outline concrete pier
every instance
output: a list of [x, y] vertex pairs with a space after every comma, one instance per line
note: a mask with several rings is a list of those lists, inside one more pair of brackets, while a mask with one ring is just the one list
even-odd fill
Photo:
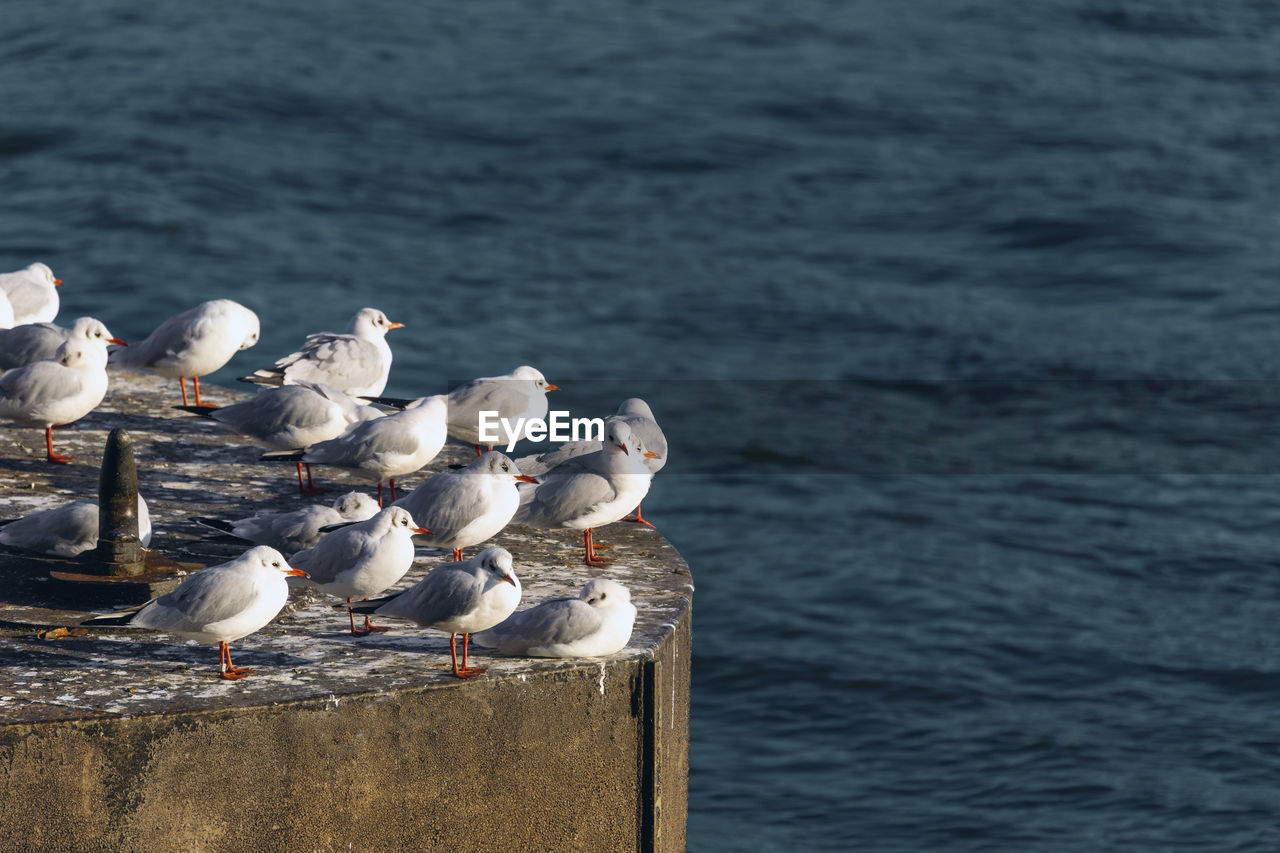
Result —
[[[563, 660], [502, 658], [473, 645], [474, 662], [491, 667], [484, 677], [458, 681], [449, 673], [448, 636], [389, 621], [392, 632], [353, 639], [344, 614], [320, 593], [295, 593], [283, 614], [264, 630], [231, 645], [234, 662], [258, 673], [235, 683], [219, 679], [217, 648], [131, 629], [76, 629], [88, 611], [58, 601], [29, 561], [10, 551], [0, 556], [0, 850], [230, 851], [235, 850], [684, 850], [692, 582], [681, 556], [654, 530], [621, 522], [598, 531], [616, 565], [598, 570], [582, 565], [579, 535], [512, 527], [492, 542], [510, 549], [526, 592], [521, 607], [575, 592], [590, 577], [610, 577], [629, 587], [639, 615], [628, 648], [607, 658]], [[111, 427], [124, 427], [132, 435], [142, 496], [148, 501], [155, 530], [151, 547], [182, 563], [214, 564], [246, 549], [187, 521], [193, 515], [241, 518], [263, 508], [290, 509], [368, 486], [335, 469], [317, 468], [317, 483], [334, 489], [327, 497], [299, 498], [292, 466], [257, 462], [261, 449], [210, 421], [176, 411], [177, 383], [143, 374], [115, 373], [103, 407], [55, 437], [56, 448], [77, 458], [71, 467], [45, 463], [40, 431], [6, 424], [0, 430], [0, 518], [11, 518], [77, 498], [95, 498], [103, 445]], [[427, 469], [397, 485], [406, 490], [447, 465], [467, 461], [471, 449], [450, 445]], [[421, 551], [402, 587], [450, 555]], [[204, 396], [214, 404], [230, 404], [244, 395], [210, 386]]]

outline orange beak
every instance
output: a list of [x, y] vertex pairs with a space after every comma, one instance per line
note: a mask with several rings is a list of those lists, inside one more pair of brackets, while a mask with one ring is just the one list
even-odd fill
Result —
[[61, 286], [64, 282], [60, 279], [55, 278], [53, 282], [55, 286]]
[[646, 451], [643, 455], [647, 458], [660, 458], [660, 455], [654, 452], [650, 451]]
[[549, 391], [553, 391], [560, 390], [559, 386], [549, 383], [544, 390]]
[[539, 483], [534, 477], [526, 475], [518, 475], [514, 478], [519, 481], [535, 484]]
[[110, 338], [107, 342], [111, 344], [122, 346], [129, 346], [124, 340], [117, 338]]
[[309, 577], [309, 575], [304, 571], [300, 569], [290, 567], [284, 571], [284, 574], [288, 576], [303, 577]]
[[617, 445], [622, 451], [628, 455], [630, 455], [629, 450], [625, 444], [620, 444], [618, 445]]
[[387, 329], [395, 329], [404, 327], [404, 323], [394, 322], [390, 322]]
[[412, 529], [412, 532], [416, 534], [430, 534], [431, 532], [430, 530], [424, 527], [417, 527]]
[[513, 576], [509, 575], [504, 575], [502, 579], [514, 586], [517, 585], [515, 580]]

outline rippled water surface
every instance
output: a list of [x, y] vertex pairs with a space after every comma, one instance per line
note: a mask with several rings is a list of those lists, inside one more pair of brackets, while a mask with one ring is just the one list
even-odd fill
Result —
[[528, 362], [542, 368], [577, 414], [607, 412], [630, 393], [648, 398], [673, 440], [673, 462], [657, 479], [644, 511], [692, 562], [697, 581], [689, 845], [692, 850], [1270, 850], [1280, 846], [1280, 661], [1274, 425], [1280, 307], [1280, 7], [1270, 3], [1109, 0], [731, 3], [345, 3], [143, 4], [10, 2], [0, 25], [0, 269], [46, 260], [64, 280], [62, 320], [92, 313], [127, 340], [203, 298], [233, 297], [264, 318], [262, 341], [214, 378], [222, 382], [291, 350], [307, 331], [342, 328], [361, 305], [376, 305], [408, 327], [393, 334], [392, 394], [417, 394]]

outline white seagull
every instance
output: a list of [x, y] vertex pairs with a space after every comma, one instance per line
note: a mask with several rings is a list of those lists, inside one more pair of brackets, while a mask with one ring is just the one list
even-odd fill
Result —
[[389, 481], [391, 500], [395, 500], [395, 478], [418, 471], [438, 454], [446, 441], [445, 420], [446, 405], [442, 395], [417, 400], [401, 411], [372, 420], [352, 424], [338, 437], [309, 446], [305, 450], [264, 453], [263, 459], [335, 466], [345, 469], [364, 479], [378, 484], [378, 503], [382, 505], [383, 481]]
[[476, 642], [504, 654], [546, 657], [590, 657], [608, 655], [623, 649], [629, 641], [637, 611], [626, 588], [611, 579], [597, 578], [588, 582], [576, 597], [549, 600], [529, 609], [516, 613], [494, 628], [476, 634]]
[[300, 350], [277, 360], [272, 367], [257, 370], [239, 380], [258, 384], [279, 386], [288, 378], [325, 383], [353, 396], [378, 396], [386, 386], [393, 355], [384, 337], [389, 330], [404, 327], [402, 323], [390, 321], [381, 310], [365, 307], [356, 314], [346, 334], [324, 332], [308, 335]]
[[[629, 398], [620, 404], [616, 414], [609, 419], [625, 422], [640, 440], [646, 451], [642, 458], [651, 473], [656, 474], [666, 465], [668, 454], [667, 441], [648, 404], [642, 398]], [[540, 455], [524, 457], [517, 461], [522, 471], [536, 477], [574, 458], [603, 449], [603, 442], [595, 440], [583, 440], [563, 444], [559, 448]], [[654, 526], [642, 517], [641, 508], [637, 504], [635, 516], [623, 520]]]
[[164, 377], [179, 379], [184, 406], [187, 402], [185, 378], [192, 377], [196, 404], [201, 405], [198, 379], [223, 367], [236, 352], [252, 346], [258, 342], [260, 330], [259, 319], [253, 311], [231, 300], [218, 299], [202, 303], [193, 308], [165, 320], [140, 344], [112, 351], [110, 359], [112, 364], [148, 370]]
[[323, 537], [315, 547], [293, 554], [293, 564], [309, 573], [309, 583], [334, 596], [347, 599], [351, 633], [360, 636], [387, 629], [371, 625], [366, 615], [363, 629], [356, 629], [350, 605], [351, 599], [368, 597], [382, 592], [400, 580], [408, 571], [414, 559], [413, 533], [427, 534], [429, 530], [417, 526], [410, 514], [402, 508], [393, 506], [384, 509], [370, 519], [342, 528]]
[[[544, 419], [548, 412], [547, 391], [560, 390], [558, 385], [549, 384], [541, 372], [530, 366], [520, 366], [509, 375], [478, 378], [452, 390], [448, 395], [448, 434], [475, 447], [478, 456], [481, 452], [482, 445], [493, 446], [481, 441], [479, 426], [479, 412], [484, 411], [497, 412], [496, 418], [507, 418], [513, 426], [518, 418], [535, 418]], [[499, 427], [498, 432], [503, 443], [511, 440]], [[522, 429], [518, 437], [523, 437], [526, 431]]]
[[287, 576], [305, 577], [305, 572], [289, 566], [280, 552], [266, 546], [256, 546], [232, 561], [201, 570], [190, 576], [174, 591], [134, 608], [87, 620], [81, 624], [93, 626], [126, 625], [189, 638], [204, 643], [217, 643], [221, 651], [221, 678], [238, 679], [255, 671], [233, 666], [228, 643], [260, 630], [280, 612], [288, 598]]
[[89, 413], [100, 404], [107, 390], [106, 355], [105, 346], [73, 339], [60, 344], [54, 359], [37, 362], [0, 374], [0, 416], [25, 425], [45, 428], [48, 462], [67, 464], [73, 462], [73, 458], [53, 452], [51, 427], [71, 423]]
[[44, 263], [36, 262], [21, 270], [0, 274], [0, 289], [8, 299], [14, 315], [12, 325], [54, 321], [59, 309], [59, 298], [55, 287], [62, 285], [62, 280], [54, 277], [50, 268]]
[[0, 329], [0, 370], [6, 370], [53, 358], [56, 348], [66, 341], [75, 338], [122, 346], [127, 344], [112, 334], [101, 321], [90, 317], [81, 317], [68, 329], [49, 322], [29, 323], [9, 329]]
[[452, 549], [454, 561], [462, 561], [464, 547], [482, 543], [498, 533], [508, 524], [518, 508], [520, 499], [516, 481], [535, 483], [533, 478], [524, 475], [509, 458], [500, 452], [490, 451], [476, 458], [463, 469], [436, 474], [394, 504], [406, 508], [418, 522], [432, 531], [426, 542], [432, 546]]
[[[484, 550], [470, 560], [439, 565], [415, 586], [394, 595], [361, 603], [353, 608], [356, 612], [410, 620], [420, 627], [449, 632], [453, 674], [460, 678], [479, 675], [487, 670], [483, 667], [467, 667], [467, 656], [470, 634], [496, 625], [509, 617], [520, 601], [522, 590], [514, 571], [512, 556], [505, 548], [493, 547]], [[458, 633], [464, 634], [462, 664], [458, 662], [456, 640]]]
[[[290, 384], [260, 389], [254, 397], [228, 406], [184, 406], [175, 407], [211, 419], [237, 433], [254, 439], [275, 450], [291, 451], [334, 438], [342, 434], [351, 424], [381, 417], [384, 412], [323, 383], [299, 382], [288, 380]], [[300, 493], [306, 495], [322, 493], [326, 489], [317, 489], [312, 481], [309, 463], [306, 484], [302, 478], [303, 461], [298, 460], [297, 471]]]
[[338, 497], [331, 506], [314, 505], [287, 512], [260, 512], [251, 517], [233, 521], [204, 517], [192, 517], [194, 522], [244, 540], [273, 547], [288, 555], [313, 547], [319, 543], [324, 533], [323, 528], [334, 524], [353, 523], [368, 520], [380, 511], [374, 499], [363, 493], [353, 491]]
[[594, 528], [618, 521], [639, 504], [648, 490], [652, 476], [644, 461], [647, 452], [625, 422], [613, 420], [606, 425], [604, 446], [601, 450], [573, 458], [539, 477], [538, 485], [521, 487], [521, 505], [514, 518], [514, 522], [547, 529], [571, 529], [584, 531], [585, 564], [595, 566], [605, 566], [610, 562], [596, 555], [592, 532]]
[[[97, 547], [99, 528], [99, 500], [82, 499], [68, 502], [52, 509], [34, 512], [20, 518], [0, 523], [0, 544], [57, 556], [72, 557]], [[152, 531], [147, 504], [140, 494], [137, 503], [137, 514], [140, 542], [145, 547], [150, 543]]]

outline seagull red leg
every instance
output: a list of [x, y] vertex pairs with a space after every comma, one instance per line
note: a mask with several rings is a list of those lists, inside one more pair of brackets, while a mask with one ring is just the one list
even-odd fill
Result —
[[183, 400], [183, 406], [188, 405], [188, 400], [186, 388], [185, 383], [185, 377], [179, 377], [179, 382]]
[[466, 645], [469, 634], [464, 635], [464, 642], [463, 665], [460, 669], [458, 664], [456, 648], [456, 633], [451, 633], [450, 639], [451, 651], [451, 658], [453, 674], [459, 678], [466, 678], [481, 674], [484, 670], [467, 669], [465, 663], [467, 646]]
[[463, 548], [457, 548], [452, 550], [453, 558], [453, 562], [461, 562], [463, 559]]
[[232, 680], [239, 679], [257, 671], [253, 669], [237, 667], [233, 665], [231, 660], [228, 642], [224, 641], [220, 643], [220, 651], [222, 660], [221, 677], [225, 679]]
[[393, 503], [396, 501], [396, 496], [395, 479], [391, 477], [389, 480], [391, 499]]
[[[329, 491], [326, 487], [316, 487], [313, 482], [311, 468], [310, 464], [299, 461], [297, 464], [300, 495], [309, 496], [323, 494]], [[303, 483], [302, 471], [305, 464], [307, 474], [305, 486]]]
[[635, 515], [623, 519], [623, 521], [643, 524], [651, 528], [656, 530], [655, 526], [647, 520], [643, 518], [641, 511], [642, 505], [638, 504], [635, 511]]
[[464, 644], [462, 665], [460, 669], [461, 677], [471, 677], [481, 675], [487, 671], [487, 667], [468, 667], [467, 662], [469, 642], [469, 633], [464, 633]]
[[[364, 624], [362, 628], [357, 629], [354, 624], [354, 615], [349, 606], [348, 609], [351, 616], [351, 633], [355, 636], [366, 636], [373, 633], [388, 632], [390, 628], [383, 626], [372, 625], [369, 614], [364, 616]], [[348, 605], [350, 605], [350, 599], [348, 599]]]
[[600, 567], [610, 565], [612, 561], [600, 557], [595, 554], [595, 545], [593, 544], [592, 531], [591, 527], [584, 530], [584, 540], [585, 554], [584, 563], [589, 566]]
[[47, 461], [51, 463], [64, 464], [69, 464], [73, 462], [73, 457], [56, 453], [53, 448], [52, 439], [52, 427], [46, 427]]

